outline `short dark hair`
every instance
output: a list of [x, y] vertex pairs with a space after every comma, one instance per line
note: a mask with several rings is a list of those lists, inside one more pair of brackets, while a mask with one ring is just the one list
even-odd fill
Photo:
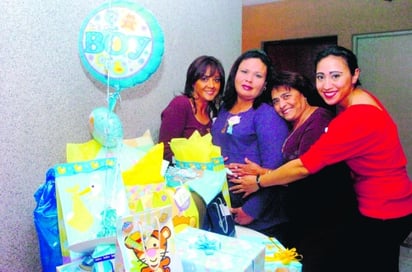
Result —
[[283, 71], [274, 71], [272, 75], [272, 79], [273, 85], [272, 89], [275, 89], [281, 87], [291, 88], [295, 89], [303, 95], [307, 100], [310, 105], [315, 106], [321, 106], [326, 107], [325, 103], [318, 93], [310, 80], [305, 76], [299, 73], [295, 72], [282, 70]]
[[[359, 68], [357, 58], [355, 54], [350, 50], [344, 47], [336, 45], [331, 45], [333, 46], [330, 46], [318, 53], [315, 59], [315, 70], [318, 64], [322, 59], [331, 55], [339, 57], [341, 57], [345, 60], [347, 64], [351, 74], [353, 75], [355, 74], [355, 70]], [[361, 85], [359, 78], [358, 80], [355, 84], [355, 86], [357, 86]]]

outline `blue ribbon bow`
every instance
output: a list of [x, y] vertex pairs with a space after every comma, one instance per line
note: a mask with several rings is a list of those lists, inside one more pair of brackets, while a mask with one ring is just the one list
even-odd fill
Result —
[[194, 248], [201, 250], [206, 254], [204, 255], [212, 255], [217, 251], [221, 249], [221, 245], [220, 241], [216, 240], [209, 239], [206, 235], [201, 235], [203, 236], [199, 236], [194, 244], [189, 247]]

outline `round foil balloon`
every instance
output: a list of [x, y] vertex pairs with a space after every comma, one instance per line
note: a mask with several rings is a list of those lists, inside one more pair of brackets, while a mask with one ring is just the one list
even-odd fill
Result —
[[83, 65], [93, 78], [104, 84], [114, 88], [118, 91], [132, 87], [145, 81], [157, 70], [162, 58], [164, 50], [164, 36], [161, 28], [152, 13], [138, 4], [124, 1], [116, 1], [112, 3], [106, 3], [97, 8], [86, 18], [81, 27], [79, 38], [79, 52], [81, 61]]
[[113, 148], [118, 146], [122, 142], [123, 138], [123, 130], [121, 122], [119, 117], [115, 113], [104, 107], [100, 107], [93, 110], [89, 117], [89, 122], [90, 130], [94, 139], [99, 143], [104, 146], [108, 148]]

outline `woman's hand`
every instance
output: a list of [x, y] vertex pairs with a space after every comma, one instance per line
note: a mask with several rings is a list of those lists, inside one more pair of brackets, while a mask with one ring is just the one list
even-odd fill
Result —
[[246, 214], [241, 207], [237, 208], [231, 208], [230, 210], [234, 218], [234, 221], [239, 224], [242, 225], [246, 225], [251, 223], [254, 219], [254, 218]]
[[234, 183], [235, 185], [232, 186], [228, 189], [234, 193], [244, 193], [243, 198], [244, 198], [253, 193], [259, 190], [259, 188], [256, 181], [256, 176], [251, 175], [247, 175], [247, 176], [232, 178], [229, 181]]
[[233, 177], [239, 177], [247, 175], [254, 175], [263, 174], [267, 171], [256, 163], [252, 161], [247, 158], [245, 158], [245, 164], [237, 163], [231, 163], [227, 165], [227, 167], [231, 172]]

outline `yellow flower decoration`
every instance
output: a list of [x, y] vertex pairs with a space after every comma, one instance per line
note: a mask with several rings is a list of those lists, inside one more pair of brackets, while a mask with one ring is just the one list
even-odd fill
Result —
[[58, 173], [61, 174], [65, 174], [66, 172], [66, 168], [62, 166], [59, 166], [57, 169]]
[[91, 164], [91, 166], [93, 169], [97, 169], [99, 167], [99, 163], [95, 161], [94, 160]]
[[106, 162], [107, 165], [110, 166], [114, 166], [115, 163], [114, 160], [110, 159], [109, 158]]
[[77, 164], [75, 165], [74, 166], [74, 170], [77, 172], [81, 172], [83, 168], [81, 165]]

